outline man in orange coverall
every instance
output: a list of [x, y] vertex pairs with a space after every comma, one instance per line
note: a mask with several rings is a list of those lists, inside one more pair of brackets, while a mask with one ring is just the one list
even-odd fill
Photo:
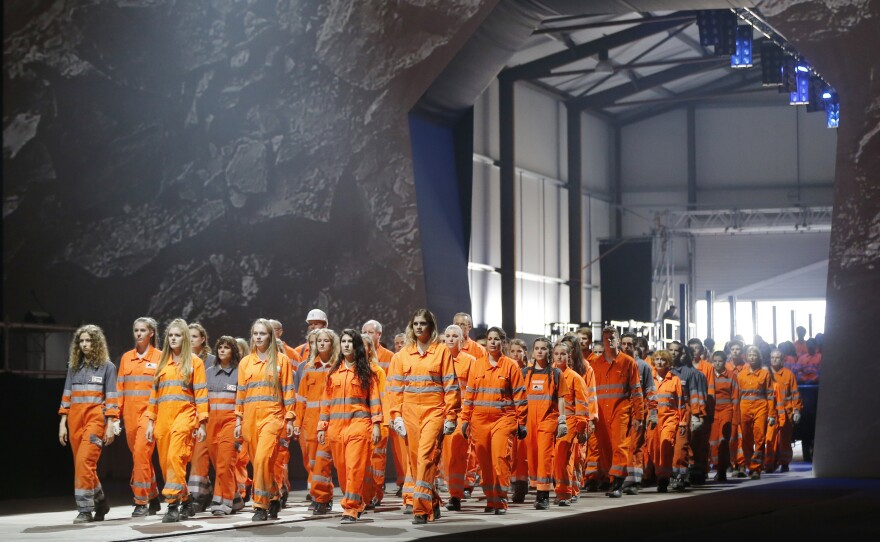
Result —
[[750, 470], [750, 478], [759, 480], [764, 460], [764, 447], [768, 425], [775, 425], [775, 401], [773, 384], [769, 372], [763, 368], [759, 348], [750, 345], [747, 352], [748, 368], [740, 372], [737, 377], [740, 393], [740, 403], [742, 446], [746, 462]]
[[413, 504], [413, 524], [424, 524], [439, 517], [440, 498], [434, 486], [443, 436], [450, 435], [455, 431], [461, 398], [451, 353], [438, 339], [436, 319], [428, 309], [418, 309], [411, 318], [407, 328], [407, 345], [392, 358], [387, 381], [386, 395], [393, 428], [398, 435], [406, 438], [409, 455], [409, 467], [414, 479]]
[[634, 359], [619, 350], [619, 333], [615, 327], [606, 327], [603, 331], [603, 342], [604, 352], [602, 356], [593, 356], [591, 363], [594, 371], [599, 413], [595, 432], [599, 455], [599, 463], [597, 473], [599, 477], [610, 477], [611, 484], [607, 496], [617, 498], [621, 497], [630, 455], [628, 432], [631, 425], [639, 429], [645, 417], [645, 404], [641, 387], [638, 367]]
[[765, 468], [768, 473], [774, 472], [778, 464], [783, 472], [788, 472], [792, 456], [792, 445], [793, 425], [800, 422], [800, 413], [803, 408], [795, 376], [793, 372], [784, 367], [784, 356], [780, 350], [776, 349], [770, 352], [770, 362], [777, 398], [777, 423], [768, 428], [766, 448]]
[[[460, 431], [456, 431], [444, 438], [442, 457], [446, 466], [446, 475], [448, 480], [450, 499], [446, 507], [449, 511], [461, 511], [461, 501], [464, 497], [465, 479], [469, 444]], [[451, 325], [446, 328], [444, 342], [453, 357], [454, 365], [460, 388], [465, 389], [471, 365], [477, 361], [474, 357], [460, 350], [464, 342], [464, 332], [458, 325]]]
[[[367, 505], [367, 509], [371, 509], [382, 502], [384, 495], [385, 474], [387, 466], [387, 453], [389, 448], [393, 449], [395, 454], [394, 459], [400, 483], [406, 471], [397, 464], [403, 465], [397, 457], [397, 450], [392, 443], [397, 440], [396, 434], [392, 434], [388, 429], [389, 419], [383, 421], [385, 427], [382, 431], [380, 441], [373, 449], [373, 460], [370, 468], [374, 482], [373, 486], [375, 493]], [[384, 397], [384, 385], [392, 358], [394, 353], [381, 345], [382, 329], [381, 323], [375, 320], [369, 320], [362, 325], [361, 333], [369, 336], [373, 342], [376, 354], [377, 362], [383, 373], [383, 384], [381, 392]]]
[[487, 331], [487, 351], [490, 358], [479, 360], [472, 365], [462, 405], [462, 434], [467, 438], [473, 438], [476, 454], [482, 470], [482, 485], [487, 501], [486, 511], [494, 510], [497, 515], [506, 514], [510, 481], [510, 456], [513, 434], [521, 440], [527, 436], [527, 402], [522, 375], [517, 363], [502, 353], [502, 347], [507, 336], [501, 328], [493, 327]]
[[732, 464], [731, 459], [736, 457], [737, 450], [730, 447], [734, 445], [731, 439], [735, 427], [739, 426], [740, 420], [739, 391], [736, 375], [725, 366], [725, 356], [723, 352], [719, 351], [713, 354], [713, 363], [715, 374], [715, 415], [711, 430], [710, 441], [712, 461], [716, 470], [715, 481], [727, 481], [727, 468]]
[[644, 423], [630, 428], [629, 435], [630, 459], [623, 492], [629, 495], [637, 495], [641, 484], [645, 463], [644, 453], [647, 431], [654, 428], [658, 422], [653, 371], [650, 365], [638, 355], [636, 345], [636, 336], [631, 333], [624, 333], [621, 338], [621, 350], [635, 360], [637, 364], [640, 378], [640, 382], [645, 398], [646, 403]]

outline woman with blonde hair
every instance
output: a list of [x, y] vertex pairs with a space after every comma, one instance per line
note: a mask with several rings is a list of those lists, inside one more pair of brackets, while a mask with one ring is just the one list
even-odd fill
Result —
[[280, 474], [276, 465], [280, 439], [283, 433], [289, 438], [293, 436], [294, 408], [295, 400], [291, 365], [285, 355], [279, 352], [272, 327], [268, 320], [261, 318], [255, 321], [251, 328], [251, 351], [239, 364], [235, 411], [236, 417], [235, 438], [244, 437], [252, 460], [254, 485], [253, 490], [254, 511], [253, 521], [265, 521], [270, 517], [276, 520], [281, 507], [280, 498]]
[[[206, 511], [210, 507], [213, 490], [209, 476], [210, 460], [207, 440], [194, 443], [191, 461], [190, 475], [188, 481], [188, 490], [192, 498], [195, 513]], [[208, 342], [208, 335], [206, 329], [199, 323], [191, 323], [188, 325], [192, 354], [201, 358], [206, 369], [216, 364], [216, 357], [213, 353]]]
[[76, 330], [70, 345], [68, 369], [59, 412], [60, 417], [59, 440], [63, 447], [69, 441], [73, 452], [75, 469], [75, 498], [79, 513], [74, 520], [75, 524], [96, 521], [103, 521], [110, 507], [97, 475], [97, 465], [103, 446], [111, 444], [115, 437], [114, 430], [118, 416], [116, 381], [117, 374], [115, 365], [110, 362], [106, 340], [101, 329], [94, 325], [85, 325]]
[[149, 442], [155, 438], [159, 454], [160, 465], [165, 483], [162, 494], [168, 504], [168, 509], [162, 519], [163, 523], [176, 522], [194, 515], [193, 504], [186, 485], [186, 469], [191, 457], [195, 439], [201, 442], [205, 439], [208, 416], [208, 397], [205, 370], [202, 360], [192, 354], [187, 323], [181, 319], [175, 319], [167, 326], [162, 353], [155, 375], [147, 412], [148, 422], [146, 437]]
[[148, 420], [146, 413], [153, 382], [162, 351], [156, 347], [158, 335], [158, 324], [152, 317], [139, 317], [134, 322], [132, 328], [135, 343], [135, 347], [123, 355], [120, 360], [117, 383], [117, 398], [128, 446], [132, 455], [133, 464], [130, 484], [134, 498], [135, 507], [131, 517], [142, 517], [155, 514], [160, 510], [159, 495], [152, 459], [156, 443], [147, 441], [145, 437]]

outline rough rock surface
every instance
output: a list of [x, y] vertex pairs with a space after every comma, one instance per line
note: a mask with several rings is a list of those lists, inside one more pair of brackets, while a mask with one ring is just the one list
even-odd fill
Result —
[[862, 424], [864, 413], [880, 411], [880, 395], [865, 374], [876, 372], [876, 363], [872, 356], [866, 356], [859, 338], [875, 336], [880, 314], [880, 136], [880, 57], [874, 53], [880, 49], [880, 0], [767, 0], [759, 6], [769, 19], [838, 91], [841, 99], [841, 119], [838, 131], [837, 167], [828, 278], [826, 323], [814, 462], [815, 473], [820, 476], [880, 477], [880, 468], [873, 453], [880, 444], [880, 423], [875, 415]]
[[97, 322], [107, 329], [114, 356], [130, 344], [129, 323], [146, 312], [163, 321], [179, 316], [203, 322], [211, 334], [246, 335], [249, 322], [261, 315], [287, 321], [288, 341], [298, 343], [305, 313], [315, 305], [327, 310], [333, 326], [358, 325], [370, 317], [387, 323], [390, 332], [402, 326], [411, 310], [424, 303], [425, 293], [406, 113], [467, 37], [460, 31], [471, 16], [495, 3], [487, 0], [361, 2], [258, 0], [124, 0], [105, 2], [78, 0], [14, 0], [4, 3], [4, 111], [3, 115], [5, 311], [14, 322], [31, 310], [46, 310], [62, 323]]

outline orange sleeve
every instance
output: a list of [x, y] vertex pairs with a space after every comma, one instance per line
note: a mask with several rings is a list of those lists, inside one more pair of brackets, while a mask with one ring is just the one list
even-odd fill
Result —
[[126, 361], [126, 357], [124, 354], [120, 359], [116, 382], [117, 404], [121, 416], [124, 405], [124, 387], [125, 383], [124, 374], [124, 366]]
[[293, 382], [293, 364], [285, 355], [279, 360], [280, 368], [278, 377], [280, 380], [280, 388], [282, 393], [285, 416], [285, 420], [291, 421], [296, 419], [296, 395]]
[[596, 392], [595, 372], [590, 365], [585, 381], [589, 414], [589, 420], [598, 420], [598, 404]]
[[149, 420], [155, 421], [157, 416], [158, 400], [158, 395], [157, 382], [159, 376], [157, 372], [152, 385], [148, 405], [145, 411], [146, 415]]
[[461, 393], [454, 367], [454, 363], [451, 354], [445, 346], [440, 349], [441, 360], [440, 367], [444, 392], [445, 414], [446, 419], [455, 422], [461, 409]]
[[675, 377], [675, 392], [679, 402], [679, 406], [677, 410], [678, 416], [678, 426], [686, 426], [689, 424], [690, 416], [688, 415], [689, 411], [689, 406], [687, 401], [683, 395], [683, 389], [681, 384], [681, 380], [677, 377]]
[[482, 369], [479, 363], [472, 363], [468, 373], [468, 379], [466, 387], [462, 395], [462, 406], [460, 415], [462, 423], [470, 421], [474, 405], [474, 394], [477, 376], [482, 370]]
[[71, 377], [71, 371], [72, 370], [68, 369], [64, 386], [60, 407], [58, 411], [58, 415], [68, 415], [71, 405], [71, 390], [72, 386]]
[[741, 416], [738, 378], [734, 376], [730, 379], [731, 381], [730, 388], [731, 402], [733, 406], [733, 410], [732, 425], [739, 425]]
[[235, 415], [240, 418], [243, 416], [243, 406], [245, 398], [245, 386], [247, 365], [245, 360], [239, 363], [238, 369], [235, 406]]
[[391, 421], [401, 416], [402, 401], [404, 386], [404, 378], [402, 373], [401, 360], [399, 352], [392, 357], [390, 364], [386, 382], [386, 397], [388, 408], [388, 415]]
[[776, 398], [775, 387], [772, 382], [769, 373], [769, 371], [765, 371], [765, 375], [763, 385], [766, 391], [767, 403], [768, 414], [775, 417], [779, 417], [774, 413], [776, 412], [775, 407]]
[[200, 423], [206, 423], [209, 416], [208, 394], [204, 364], [199, 358], [193, 358], [193, 366], [192, 381], [194, 397], [198, 415], [198, 419]]
[[585, 431], [589, 417], [589, 410], [586, 384], [582, 377], [575, 373], [574, 383], [575, 415], [576, 420], [575, 429], [576, 433], [582, 433]]
[[633, 359], [633, 361], [630, 365], [630, 367], [628, 378], [628, 383], [632, 404], [632, 412], [631, 416], [635, 419], [642, 420], [645, 416], [645, 403], [643, 393], [641, 389], [640, 378], [637, 365]]
[[330, 409], [333, 397], [334, 385], [333, 387], [331, 377], [332, 373], [328, 373], [323, 392], [320, 409], [319, 421], [317, 427], [317, 431], [326, 431], [329, 425], [330, 413]]
[[510, 370], [510, 383], [514, 405], [519, 426], [526, 426], [528, 415], [528, 403], [525, 385], [521, 372], [515, 362], [512, 362]]
[[380, 379], [382, 387], [384, 387], [384, 373], [379, 367], [375, 367], [376, 378], [371, 379], [371, 382], [369, 394], [369, 404], [372, 423], [377, 424], [381, 424], [383, 420], [383, 415], [382, 400], [380, 392]]

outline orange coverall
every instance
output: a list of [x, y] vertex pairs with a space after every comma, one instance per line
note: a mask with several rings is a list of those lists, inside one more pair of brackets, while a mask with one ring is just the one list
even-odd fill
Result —
[[[467, 467], [465, 483], [465, 487], [472, 490], [481, 471], [479, 462], [477, 459], [473, 439], [470, 439], [467, 454]], [[481, 359], [488, 360], [488, 352], [484, 347], [469, 337], [465, 337], [465, 344], [461, 347], [461, 352], [468, 354], [479, 360]], [[461, 387], [462, 395], [464, 392], [466, 383]]]
[[330, 363], [323, 363], [320, 357], [315, 357], [312, 366], [305, 365], [302, 369], [302, 375], [296, 397], [295, 416], [295, 424], [299, 429], [299, 441], [303, 454], [303, 461], [308, 477], [308, 487], [315, 502], [327, 503], [332, 497], [333, 490], [332, 479], [321, 477], [315, 492], [316, 484], [314, 478], [316, 458], [320, 450], [320, 455], [328, 460], [332, 457], [328, 440], [322, 445], [317, 442], [317, 430], [320, 414], [320, 402], [323, 395]]
[[795, 374], [783, 366], [779, 371], [774, 371], [772, 375], [776, 392], [776, 402], [777, 406], [776, 425], [768, 427], [767, 435], [765, 467], [770, 471], [774, 470], [779, 465], [789, 465], [792, 458], [793, 414], [795, 410], [802, 411], [803, 407], [800, 397]]
[[745, 461], [752, 472], [761, 472], [763, 467], [765, 442], [768, 420], [768, 416], [775, 415], [775, 404], [773, 384], [769, 372], [763, 368], [754, 371], [750, 366], [748, 369], [741, 371], [737, 377], [740, 394], [740, 410], [742, 445]]
[[[465, 478], [467, 467], [469, 444], [458, 429], [452, 434], [444, 437], [442, 456], [445, 460], [447, 477], [450, 497], [464, 498]], [[476, 358], [464, 352], [460, 352], [453, 361], [460, 388], [461, 390], [466, 388], [470, 367], [476, 362]]]
[[710, 468], [710, 449], [711, 429], [714, 421], [715, 405], [715, 375], [714, 366], [709, 362], [701, 358], [695, 368], [705, 376], [708, 388], [705, 400], [705, 416], [701, 428], [692, 436], [693, 448], [693, 462], [699, 472], [705, 474], [709, 472]]
[[740, 423], [739, 389], [736, 377], [731, 370], [726, 369], [721, 373], [715, 373], [715, 404], [714, 418], [711, 430], [710, 441], [712, 462], [718, 472], [724, 472], [732, 464], [731, 457], [736, 457], [737, 451], [734, 447], [739, 445], [733, 442], [734, 430]]
[[640, 376], [640, 382], [646, 403], [645, 416], [640, 427], [631, 426], [628, 435], [629, 440], [630, 460], [628, 465], [625, 483], [629, 485], [640, 484], [644, 473], [645, 463], [645, 451], [647, 436], [646, 418], [649, 410], [656, 410], [655, 386], [653, 369], [646, 361], [638, 359], [637, 366]]
[[58, 415], [67, 415], [69, 442], [73, 453], [75, 470], [74, 491], [78, 512], [91, 512], [95, 510], [95, 503], [105, 500], [105, 495], [97, 475], [97, 464], [102, 450], [107, 418], [117, 418], [119, 414], [117, 403], [117, 374], [115, 365], [108, 360], [96, 368], [85, 364], [76, 371], [68, 370]]
[[193, 433], [201, 423], [208, 419], [208, 396], [205, 369], [201, 359], [193, 355], [191, 381], [186, 383], [179, 364], [171, 358], [158, 373], [151, 392], [147, 417], [154, 422], [153, 437], [159, 452], [160, 465], [165, 483], [162, 494], [168, 504], [175, 505], [189, 500], [186, 478], [187, 465], [190, 461], [194, 443]]
[[574, 494], [580, 491], [574, 476], [574, 462], [572, 456], [578, 449], [577, 435], [585, 431], [589, 414], [587, 391], [587, 386], [583, 378], [568, 366], [562, 373], [559, 394], [564, 398], [566, 422], [568, 433], [556, 441], [555, 456], [553, 461], [556, 484], [554, 491], [558, 500], [568, 500]]
[[649, 448], [650, 459], [658, 480], [669, 480], [673, 473], [673, 460], [675, 444], [680, 430], [689, 424], [687, 403], [679, 377], [669, 370], [663, 378], [655, 376], [658, 422], [652, 433], [651, 444]]
[[389, 434], [389, 427], [384, 423], [387, 406], [385, 395], [386, 379], [386, 372], [375, 362], [371, 367], [377, 378], [377, 383], [383, 417], [380, 429], [380, 441], [373, 446], [371, 437], [368, 441], [370, 448], [370, 460], [366, 470], [366, 477], [362, 496], [365, 503], [370, 504], [374, 499], [378, 504], [384, 497], [384, 472], [386, 460], [387, 441]]
[[641, 389], [639, 373], [634, 359], [620, 351], [610, 363], [606, 361], [605, 356], [593, 356], [591, 364], [595, 374], [599, 416], [596, 425], [596, 443], [598, 450], [598, 468], [596, 474], [601, 478], [608, 476], [615, 478], [625, 478], [629, 461], [629, 453], [627, 434], [631, 419], [643, 419], [645, 404]]
[[234, 435], [235, 421], [235, 402], [238, 378], [237, 367], [222, 368], [219, 364], [206, 369], [206, 378], [208, 386], [208, 398], [209, 414], [206, 439], [208, 455], [214, 467], [215, 477], [213, 488], [212, 510], [221, 510], [227, 514], [231, 513], [233, 501], [237, 495], [236, 468], [238, 457]]
[[456, 421], [461, 403], [461, 396], [451, 354], [445, 345], [436, 342], [429, 345], [424, 353], [420, 353], [417, 344], [407, 345], [393, 357], [390, 365], [386, 392], [391, 420], [402, 417], [406, 428], [406, 437], [409, 459], [409, 470], [414, 480], [414, 486], [412, 499], [414, 515], [426, 515], [429, 521], [434, 520], [434, 509], [440, 506], [440, 499], [434, 486], [442, 443], [444, 421]]
[[326, 431], [325, 442], [329, 442], [334, 460], [320, 456], [316, 457], [315, 473], [331, 478], [331, 465], [335, 462], [343, 497], [341, 503], [344, 515], [356, 518], [365, 508], [363, 493], [370, 456], [372, 425], [382, 423], [382, 409], [377, 378], [371, 378], [369, 391], [364, 390], [355, 371], [346, 367], [342, 362], [328, 377], [321, 402], [318, 431]]
[[510, 467], [511, 441], [519, 425], [525, 426], [527, 422], [527, 401], [522, 374], [516, 362], [502, 355], [494, 368], [487, 359], [477, 360], [471, 367], [462, 405], [461, 421], [470, 424], [469, 431], [482, 472], [481, 484], [486, 495], [487, 507], [506, 510], [510, 483]]
[[160, 350], [150, 345], [142, 357], [138, 357], [136, 349], [128, 351], [121, 357], [117, 382], [117, 397], [128, 446], [132, 454], [133, 466], [130, 483], [136, 505], [147, 505], [150, 499], [158, 498], [158, 489], [152, 459], [156, 441], [148, 442], [145, 437], [148, 420], [146, 413], [155, 373], [161, 354]]
[[280, 474], [277, 470], [277, 458], [280, 440], [285, 430], [285, 421], [295, 419], [294, 405], [295, 397], [293, 387], [292, 366], [287, 357], [279, 353], [277, 361], [279, 368], [275, 382], [269, 380], [267, 373], [268, 365], [267, 361], [261, 361], [256, 353], [251, 353], [241, 360], [238, 369], [238, 381], [236, 393], [235, 415], [242, 419], [241, 433], [251, 458], [253, 467], [253, 507], [268, 510], [270, 501], [280, 498]]
[[[289, 477], [290, 447], [290, 439], [287, 438], [285, 432], [282, 432], [279, 441], [279, 450], [276, 459], [276, 467], [275, 469], [276, 475], [279, 479], [279, 489], [284, 493], [288, 491], [290, 486]], [[291, 366], [291, 376], [296, 373], [298, 362], [288, 357], [288, 362]], [[294, 387], [294, 392], [297, 390]]]
[[535, 366], [523, 370], [528, 406], [527, 428], [528, 433], [524, 441], [527, 445], [529, 478], [533, 487], [538, 491], [550, 491], [553, 485], [554, 457], [559, 414], [559, 396], [565, 397], [569, 390], [560, 370], [549, 365], [543, 369]]

